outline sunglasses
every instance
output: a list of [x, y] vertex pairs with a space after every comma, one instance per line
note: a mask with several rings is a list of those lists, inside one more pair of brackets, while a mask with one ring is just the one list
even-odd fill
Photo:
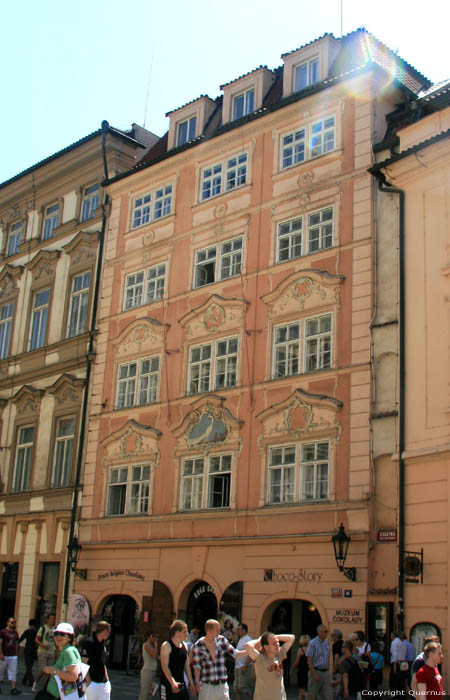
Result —
[[68, 633], [58, 632], [60, 631], [55, 631], [54, 633], [54, 637], [59, 636], [66, 636], [67, 634]]

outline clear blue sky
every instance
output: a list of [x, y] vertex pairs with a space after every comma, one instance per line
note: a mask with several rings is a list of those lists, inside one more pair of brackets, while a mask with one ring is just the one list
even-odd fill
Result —
[[[147, 86], [150, 80], [146, 127], [161, 136], [167, 128], [165, 113], [202, 94], [216, 97], [220, 92], [219, 86], [262, 64], [272, 68], [281, 64], [280, 55], [329, 32], [340, 35], [340, 0], [128, 0], [0, 0], [1, 35], [0, 50], [2, 108], [0, 112], [0, 183], [99, 128], [103, 118], [119, 128], [128, 129], [132, 122], [143, 124], [146, 106]], [[450, 6], [449, 0], [383, 0], [343, 0], [343, 34], [362, 25], [435, 83], [450, 76], [449, 26]]]

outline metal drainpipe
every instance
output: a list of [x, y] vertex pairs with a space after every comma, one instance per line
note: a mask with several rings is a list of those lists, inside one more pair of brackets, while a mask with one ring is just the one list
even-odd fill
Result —
[[[102, 206], [102, 223], [100, 235], [91, 316], [91, 326], [89, 332], [88, 350], [86, 357], [86, 376], [80, 423], [80, 431], [77, 454], [77, 459], [70, 524], [68, 542], [68, 548], [73, 540], [77, 518], [78, 501], [84, 452], [84, 442], [88, 417], [88, 405], [91, 370], [95, 355], [94, 350], [94, 339], [96, 328], [96, 320], [100, 287], [100, 279], [103, 256], [104, 240], [107, 216], [106, 209], [109, 202], [109, 196], [105, 194]], [[108, 177], [106, 154], [106, 138], [109, 128], [109, 123], [105, 119], [102, 123], [102, 152], [105, 181]], [[66, 607], [68, 603], [68, 597], [70, 577], [70, 570], [69, 551], [67, 551], [65, 573], [63, 603]]]
[[404, 190], [393, 186], [388, 183], [384, 174], [378, 170], [372, 169], [372, 173], [377, 178], [379, 191], [399, 195], [399, 530], [398, 575], [398, 630], [404, 630], [404, 561], [405, 539], [405, 466], [403, 456], [405, 448], [406, 389], [405, 382], [405, 254], [405, 235], [404, 214], [405, 194]]

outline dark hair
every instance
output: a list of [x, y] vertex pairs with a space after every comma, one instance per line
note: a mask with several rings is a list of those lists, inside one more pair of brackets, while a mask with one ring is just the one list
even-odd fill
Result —
[[428, 659], [430, 654], [434, 652], [439, 651], [441, 650], [441, 646], [439, 643], [435, 642], [431, 642], [425, 646], [424, 653], [424, 657], [426, 660]]
[[350, 650], [353, 654], [353, 648], [354, 650], [353, 643], [349, 640], [346, 641], [345, 640], [342, 646], [343, 649], [346, 648]]
[[100, 633], [106, 629], [110, 630], [111, 628], [111, 626], [109, 622], [105, 621], [98, 621], [96, 625], [96, 630], [95, 628], [96, 633]]
[[54, 612], [52, 612], [47, 614], [46, 618], [47, 622], [52, 615], [55, 619], [56, 617]]
[[33, 618], [34, 619], [30, 619], [28, 623], [30, 627], [36, 627], [37, 624], [35, 619]]
[[238, 626], [242, 628], [246, 633], [248, 632], [248, 628], [247, 624], [241, 622]]
[[261, 635], [261, 645], [263, 652], [265, 646], [268, 646], [270, 637], [276, 637], [276, 635], [272, 632], [266, 632]]
[[357, 635], [358, 640], [364, 642], [365, 640], [365, 635], [363, 631], [362, 630], [358, 630], [354, 633]]
[[169, 629], [171, 639], [175, 634], [176, 632], [180, 632], [184, 630], [186, 628], [187, 630], [187, 624], [183, 620], [177, 619], [171, 625]]
[[380, 644], [377, 642], [373, 642], [371, 646], [372, 650], [372, 651], [376, 652], [380, 652]]

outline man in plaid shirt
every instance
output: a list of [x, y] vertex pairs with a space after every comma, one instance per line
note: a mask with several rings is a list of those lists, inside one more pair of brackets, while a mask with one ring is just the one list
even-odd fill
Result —
[[199, 700], [229, 700], [229, 689], [227, 681], [227, 672], [225, 662], [225, 653], [229, 654], [235, 658], [246, 655], [246, 650], [237, 651], [220, 632], [220, 626], [217, 620], [209, 619], [205, 624], [205, 636], [199, 639], [195, 644], [192, 651], [196, 689], [199, 693]]

